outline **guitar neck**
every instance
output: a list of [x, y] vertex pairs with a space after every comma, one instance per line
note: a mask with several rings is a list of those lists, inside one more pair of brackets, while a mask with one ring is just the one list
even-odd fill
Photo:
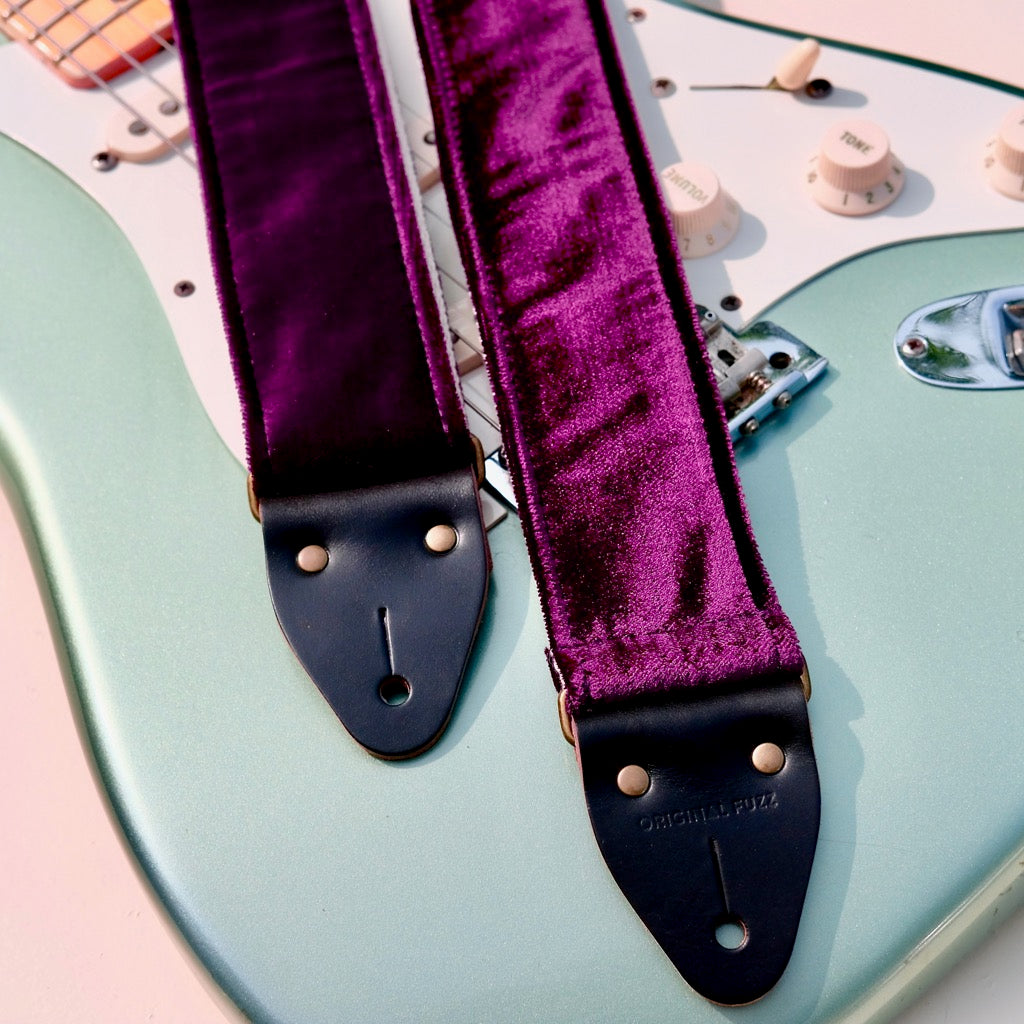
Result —
[[25, 45], [68, 84], [77, 88], [94, 87], [141, 63], [167, 45], [172, 33], [171, 15], [168, 0], [4, 0], [0, 0], [0, 28], [8, 37]]

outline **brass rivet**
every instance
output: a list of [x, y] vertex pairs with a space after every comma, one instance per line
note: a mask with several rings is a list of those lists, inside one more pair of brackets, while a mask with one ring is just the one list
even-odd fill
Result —
[[803, 691], [805, 702], [810, 702], [812, 691], [812, 685], [808, 667], [805, 662], [800, 677], [800, 679]]
[[785, 762], [785, 755], [782, 749], [776, 743], [766, 742], [757, 746], [752, 753], [751, 758], [754, 768], [765, 775], [774, 775], [781, 770]]
[[251, 472], [247, 477], [247, 493], [249, 508], [253, 517], [257, 522], [261, 522], [261, 516], [259, 502], [255, 492], [254, 481]]
[[424, 541], [427, 548], [433, 553], [442, 554], [451, 551], [456, 545], [458, 538], [458, 534], [452, 526], [444, 524], [439, 524], [430, 528], [426, 533]]
[[482, 486], [486, 477], [486, 466], [485, 455], [481, 441], [474, 435], [470, 435], [470, 439], [473, 446], [475, 463], [474, 467], [478, 486]]
[[643, 767], [634, 764], [626, 766], [619, 771], [617, 778], [617, 786], [623, 794], [632, 797], [638, 797], [646, 793], [650, 786], [650, 777], [648, 773]]
[[558, 693], [558, 708], [560, 725], [563, 736], [570, 745], [575, 746], [575, 738], [572, 726], [572, 721], [567, 709], [566, 700], [568, 695], [567, 690], [563, 689]]
[[322, 571], [328, 563], [328, 551], [320, 545], [311, 544], [304, 547], [297, 553], [296, 562], [298, 568], [307, 573], [312, 574]]

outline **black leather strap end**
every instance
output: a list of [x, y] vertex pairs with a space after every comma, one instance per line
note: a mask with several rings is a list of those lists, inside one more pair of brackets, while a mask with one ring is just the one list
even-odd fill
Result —
[[423, 479], [346, 492], [261, 500], [260, 505], [271, 593], [279, 622], [296, 655], [354, 739], [373, 755], [390, 760], [411, 757], [435, 744], [451, 716], [480, 622], [487, 593], [490, 562], [473, 469], [465, 469]]
[[793, 684], [701, 694], [694, 698], [641, 706], [620, 706], [581, 715], [574, 725], [588, 808], [600, 849], [619, 887], [685, 979], [700, 995], [723, 1005], [745, 1005], [765, 995], [781, 977], [793, 949], [817, 840], [820, 814], [820, 792], [803, 689], [798, 679]]

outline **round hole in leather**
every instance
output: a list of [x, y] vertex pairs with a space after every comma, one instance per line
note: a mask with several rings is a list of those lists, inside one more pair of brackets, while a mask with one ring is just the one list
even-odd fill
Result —
[[406, 703], [411, 697], [411, 685], [404, 677], [397, 675], [389, 675], [380, 682], [378, 689], [379, 695], [384, 703], [393, 707], [397, 707]]
[[722, 948], [730, 950], [739, 950], [747, 941], [747, 928], [740, 918], [730, 917], [725, 919], [716, 927], [715, 934], [716, 941]]

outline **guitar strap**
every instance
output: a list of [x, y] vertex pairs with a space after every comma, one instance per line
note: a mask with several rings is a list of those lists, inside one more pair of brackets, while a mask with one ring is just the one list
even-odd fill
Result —
[[[507, 450], [550, 638], [549, 656], [567, 732], [575, 742], [596, 837], [615, 880], [683, 975], [703, 996], [730, 1005], [758, 999], [779, 979], [793, 946], [817, 836], [819, 796], [796, 638], [760, 563], [742, 503], [724, 420], [653, 173], [634, 116], [600, 0], [421, 0], [416, 8], [448, 192], [482, 327]], [[488, 558], [478, 505], [475, 452], [462, 417], [434, 287], [365, 0], [309, 0], [255, 7], [244, 0], [178, 0], [175, 11], [224, 316], [244, 409], [252, 488], [263, 527], [274, 606], [291, 645], [350, 732], [378, 757], [408, 757], [435, 742], [451, 712], [486, 597]]]
[[736, 1006], [762, 997], [781, 976], [793, 948], [817, 838], [820, 798], [807, 714], [801, 650], [759, 558], [743, 505], [724, 418], [667, 218], [620, 66], [602, 0], [414, 0], [414, 13], [432, 99], [444, 179], [482, 331], [506, 448], [550, 639], [549, 658], [568, 736], [576, 745], [588, 807], [599, 846], [618, 885], [686, 980], [710, 1000]]
[[177, 0], [174, 13], [203, 181], [211, 249], [245, 422], [253, 508], [262, 523], [271, 591], [279, 621], [295, 652], [355, 740], [384, 759], [410, 756], [432, 745], [450, 717], [482, 612], [490, 564], [476, 486], [480, 461], [462, 412], [432, 266], [425, 256], [420, 221], [365, 0], [312, 0], [254, 5], [247, 0]]

